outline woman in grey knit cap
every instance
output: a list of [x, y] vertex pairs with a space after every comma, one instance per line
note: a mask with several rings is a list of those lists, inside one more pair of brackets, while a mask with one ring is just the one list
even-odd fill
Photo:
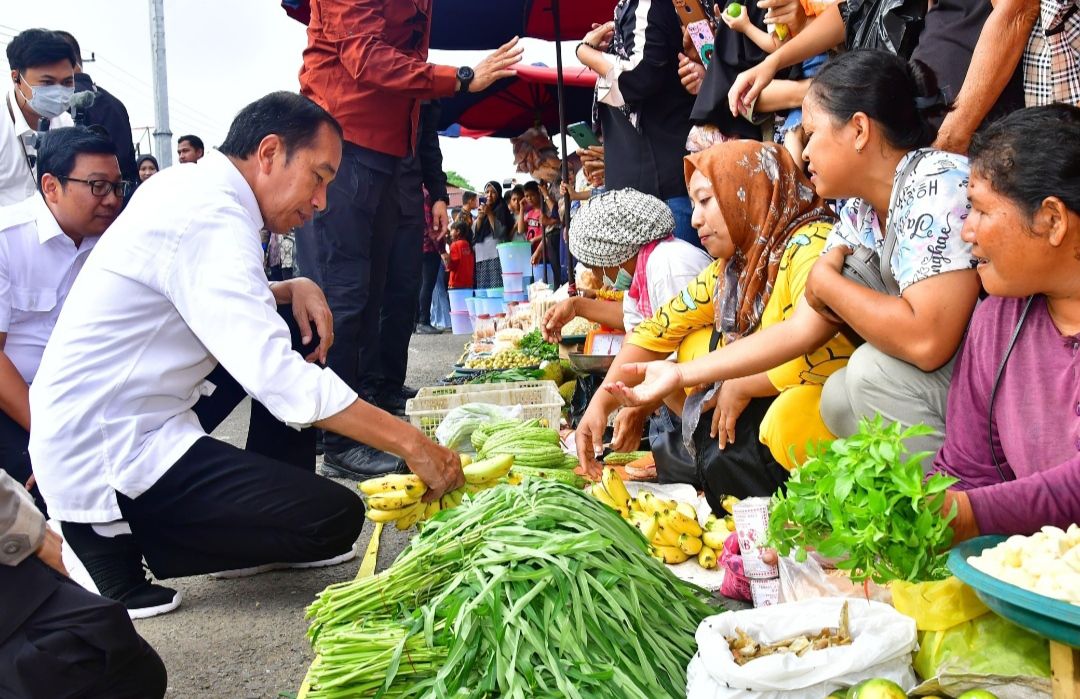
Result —
[[571, 297], [552, 308], [545, 316], [542, 331], [547, 341], [559, 341], [563, 327], [577, 315], [607, 327], [630, 331], [689, 284], [712, 260], [704, 251], [674, 237], [675, 220], [668, 206], [658, 198], [632, 189], [623, 189], [603, 193], [584, 202], [572, 221], [569, 232], [569, 247], [575, 258], [614, 282], [615, 288], [625, 292], [621, 307], [609, 301], [580, 297]]

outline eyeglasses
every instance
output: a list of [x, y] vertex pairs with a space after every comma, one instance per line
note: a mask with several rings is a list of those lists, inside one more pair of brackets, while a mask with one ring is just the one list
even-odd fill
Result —
[[105, 197], [110, 191], [120, 198], [125, 198], [131, 187], [131, 183], [127, 181], [113, 182], [106, 180], [87, 180], [70, 177], [59, 177], [60, 180], [72, 181], [87, 184], [90, 188], [91, 194], [97, 197]]

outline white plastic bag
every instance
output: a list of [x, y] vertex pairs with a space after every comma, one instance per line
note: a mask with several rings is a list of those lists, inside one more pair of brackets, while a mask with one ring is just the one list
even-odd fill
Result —
[[436, 429], [435, 434], [436, 440], [442, 445], [452, 449], [465, 448], [471, 449], [469, 442], [472, 432], [481, 425], [494, 420], [503, 419], [521, 419], [523, 412], [522, 405], [503, 406], [476, 402], [456, 407], [450, 410]]
[[[918, 684], [910, 663], [917, 644], [915, 622], [886, 604], [863, 600], [830, 598], [816, 599], [721, 614], [704, 619], [696, 632], [698, 651], [688, 665], [687, 699], [821, 699], [836, 690], [876, 677], [891, 679], [908, 692]], [[801, 657], [791, 653], [762, 657], [741, 666], [736, 664], [725, 636], [735, 636], [737, 627], [762, 643], [774, 643], [803, 634], [816, 634], [823, 629], [838, 627], [842, 604], [849, 602], [849, 626], [853, 644], [809, 652]]]
[[892, 597], [889, 589], [868, 581], [865, 585], [853, 583], [847, 575], [834, 569], [828, 569], [822, 565], [822, 559], [811, 551], [804, 562], [795, 561], [794, 554], [779, 558], [780, 602], [793, 602], [816, 598], [843, 597], [862, 599], [870, 599], [892, 605]]

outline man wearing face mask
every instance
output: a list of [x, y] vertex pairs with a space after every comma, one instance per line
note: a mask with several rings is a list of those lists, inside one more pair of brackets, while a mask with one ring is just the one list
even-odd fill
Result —
[[75, 55], [70, 45], [57, 32], [41, 29], [30, 29], [22, 32], [9, 43], [6, 50], [13, 85], [0, 114], [0, 206], [19, 203], [35, 193], [37, 133], [53, 128], [70, 126], [74, 123], [67, 112], [74, 90]]

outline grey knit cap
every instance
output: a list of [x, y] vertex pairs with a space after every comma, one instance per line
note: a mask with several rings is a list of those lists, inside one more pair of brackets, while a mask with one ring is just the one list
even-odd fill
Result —
[[569, 246], [573, 256], [584, 264], [595, 267], [614, 267], [622, 264], [638, 253], [646, 244], [669, 236], [675, 230], [675, 220], [669, 207], [659, 198], [628, 188], [601, 193], [584, 202], [572, 220], [569, 231]]

